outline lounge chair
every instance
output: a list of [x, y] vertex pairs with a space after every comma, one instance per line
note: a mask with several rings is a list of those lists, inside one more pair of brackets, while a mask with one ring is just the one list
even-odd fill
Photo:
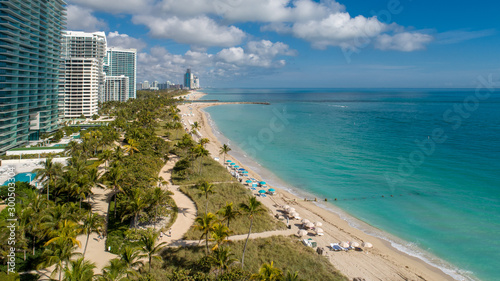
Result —
[[342, 247], [337, 243], [331, 243], [330, 246], [331, 247], [333, 251], [347, 251], [347, 249], [343, 247]]

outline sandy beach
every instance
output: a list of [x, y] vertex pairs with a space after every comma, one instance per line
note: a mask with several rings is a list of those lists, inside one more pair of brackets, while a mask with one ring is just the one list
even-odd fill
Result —
[[[324, 236], [316, 236], [312, 230], [303, 238], [312, 238], [317, 242], [318, 246], [326, 249], [326, 254], [331, 263], [344, 274], [351, 279], [359, 276], [367, 280], [455, 280], [438, 268], [430, 265], [419, 259], [402, 252], [391, 246], [389, 242], [373, 236], [351, 226], [337, 214], [327, 210], [315, 204], [277, 187], [273, 187], [277, 192], [275, 196], [257, 197], [275, 214], [283, 214], [280, 206], [288, 205], [296, 209], [302, 219], [307, 219], [313, 222], [321, 222]], [[190, 129], [190, 124], [197, 121], [200, 125], [199, 136], [194, 135], [194, 139], [208, 138], [211, 142], [206, 146], [213, 158], [219, 158], [219, 162], [224, 165], [223, 156], [219, 154], [221, 144], [215, 136], [202, 108], [221, 104], [215, 103], [192, 103], [180, 105], [182, 120], [186, 128]], [[361, 243], [366, 242], [373, 244], [373, 248], [366, 248], [361, 252], [353, 251], [343, 252], [345, 251], [335, 252], [327, 248], [331, 243], [336, 243], [342, 241], [348, 241]], [[227, 154], [226, 159], [232, 160], [248, 170], [250, 177], [261, 180], [265, 180], [232, 156]], [[199, 92], [193, 92], [188, 95], [188, 100], [197, 100], [206, 94]], [[301, 224], [300, 220], [289, 220], [295, 234]]]

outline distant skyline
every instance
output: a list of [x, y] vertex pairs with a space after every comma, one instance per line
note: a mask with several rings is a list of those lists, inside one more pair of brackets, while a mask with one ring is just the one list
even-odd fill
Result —
[[500, 4], [489, 1], [472, 5], [461, 5], [448, 0], [439, 2], [402, 0], [367, 1], [259, 0], [68, 0], [68, 30], [105, 31], [109, 46], [137, 49], [137, 82], [142, 80], [181, 83], [187, 67], [199, 76], [201, 87], [259, 87], [370, 88], [476, 88], [478, 76], [493, 75], [495, 80], [500, 80], [500, 38], [498, 34], [499, 22], [495, 16]]

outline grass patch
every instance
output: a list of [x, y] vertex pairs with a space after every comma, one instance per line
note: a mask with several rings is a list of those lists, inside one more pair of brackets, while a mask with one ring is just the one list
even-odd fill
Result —
[[[312, 249], [305, 246], [297, 239], [292, 237], [278, 236], [273, 237], [253, 239], [248, 242], [247, 250], [245, 254], [245, 269], [252, 273], [257, 273], [261, 265], [273, 261], [275, 267], [280, 268], [285, 275], [288, 271], [293, 272], [297, 271], [301, 280], [343, 281], [349, 280], [339, 272], [324, 256], [320, 256]], [[196, 247], [166, 248], [162, 254], [164, 261], [164, 267], [169, 272], [180, 269], [193, 269], [204, 255], [204, 248], [202, 246]], [[240, 261], [245, 240], [233, 242], [230, 246], [231, 250], [235, 258]], [[240, 262], [236, 262], [233, 266], [240, 266]]]
[[176, 171], [176, 168], [172, 173], [172, 180], [175, 185], [181, 185], [196, 184], [201, 181], [214, 182], [225, 182], [232, 181], [236, 182], [236, 180], [229, 174], [227, 170], [216, 161], [209, 157], [203, 157], [203, 165], [200, 173], [198, 173], [199, 169], [199, 160], [195, 160], [191, 167], [192, 170], [187, 176], [183, 175], [181, 171]]
[[[227, 203], [233, 202], [233, 205], [236, 209], [241, 202], [247, 202], [249, 196], [252, 196], [250, 191], [242, 185], [238, 183], [224, 183], [215, 185], [215, 194], [209, 194], [208, 201], [208, 211], [214, 213], [215, 213]], [[252, 228], [252, 233], [283, 229], [287, 229], [284, 223], [275, 219], [269, 211], [255, 216]], [[189, 196], [196, 204], [198, 210], [198, 214], [205, 213], [206, 205], [206, 200], [204, 195], [200, 195], [200, 193], [195, 186], [183, 186], [179, 189]], [[247, 216], [243, 215], [231, 221], [229, 227], [233, 235], [248, 233], [250, 222]], [[185, 238], [189, 240], [195, 240], [200, 238], [201, 232], [193, 227], [186, 233]]]

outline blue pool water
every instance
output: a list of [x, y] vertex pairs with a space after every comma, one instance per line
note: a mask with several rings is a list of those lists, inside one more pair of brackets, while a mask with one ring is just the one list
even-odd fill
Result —
[[[36, 174], [37, 173], [19, 173], [14, 176], [15, 181], [14, 182], [20, 181], [22, 182], [26, 182], [28, 183], [35, 178]], [[2, 185], [7, 185], [9, 181], [5, 181]]]
[[[479, 96], [474, 90], [402, 90], [270, 89], [209, 89], [204, 99], [215, 99], [223, 101], [268, 101], [271, 105], [246, 104], [217, 106], [206, 108], [218, 131], [228, 138], [234, 154], [240, 152], [247, 165], [270, 171], [265, 180], [275, 185], [326, 199], [336, 207], [380, 230], [402, 239], [398, 243], [407, 251], [425, 257], [428, 253], [450, 263], [455, 270], [450, 274], [466, 273], [482, 280], [500, 280], [500, 235], [500, 94], [482, 91]], [[450, 269], [439, 260], [431, 260], [435, 264]]]

